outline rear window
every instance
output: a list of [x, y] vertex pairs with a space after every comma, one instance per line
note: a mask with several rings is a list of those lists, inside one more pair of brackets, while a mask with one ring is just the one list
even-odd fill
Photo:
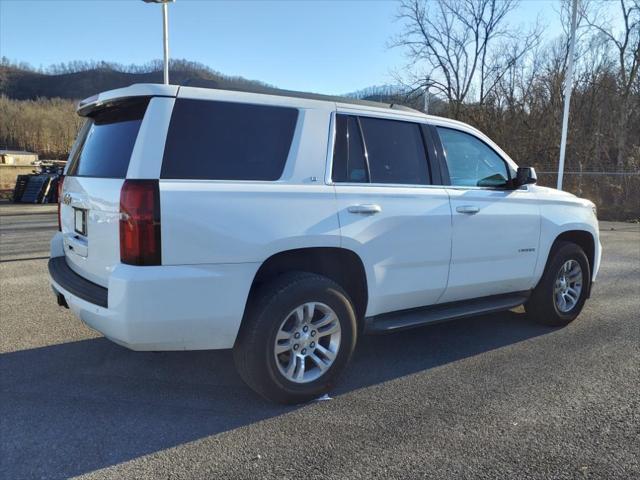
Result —
[[161, 178], [170, 179], [249, 180], [276, 180], [281, 177], [291, 144], [299, 111], [294, 108], [186, 99], [178, 99], [174, 107], [166, 142], [161, 174]]
[[79, 147], [70, 161], [70, 165], [67, 174], [73, 176], [108, 178], [125, 178], [133, 149], [145, 111], [149, 102], [149, 98], [144, 98], [117, 104], [93, 113], [87, 120], [88, 124], [81, 131], [85, 136], [79, 139]]

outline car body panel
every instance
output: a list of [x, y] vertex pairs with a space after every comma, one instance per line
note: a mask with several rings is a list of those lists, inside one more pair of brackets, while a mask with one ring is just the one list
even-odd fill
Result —
[[155, 97], [150, 101], [139, 131], [138, 136], [132, 152], [127, 173], [127, 179], [154, 179], [159, 178], [163, 157], [166, 137], [170, 122], [172, 112], [175, 102], [175, 98]]
[[[120, 217], [119, 206], [120, 192], [125, 179], [94, 178], [67, 176], [64, 181], [62, 193], [64, 200], [61, 206], [61, 224], [64, 241], [64, 251], [70, 267], [77, 273], [93, 282], [103, 286], [107, 285], [114, 268], [120, 263], [119, 221]], [[75, 214], [77, 208], [86, 211], [87, 227], [86, 236], [75, 232]]]
[[198, 181], [162, 180], [160, 186], [163, 257], [163, 264], [170, 265], [216, 263], [262, 262], [274, 254], [287, 250], [312, 247], [340, 247], [340, 231], [333, 188], [322, 185], [265, 184], [241, 182], [237, 183]]
[[[448, 194], [444, 188], [415, 186], [409, 187], [354, 185], [335, 184], [342, 247], [352, 250], [361, 258], [366, 270], [369, 299], [367, 317], [392, 311], [420, 306], [438, 302], [446, 287], [449, 270], [449, 262], [451, 250], [451, 214]], [[351, 213], [350, 208], [359, 205], [378, 205], [381, 212], [374, 214]]]
[[554, 242], [561, 234], [571, 231], [586, 231], [593, 237], [595, 250], [591, 275], [594, 283], [598, 274], [602, 252], [602, 247], [600, 243], [598, 221], [594, 210], [595, 206], [591, 201], [580, 198], [570, 193], [536, 185], [530, 188], [536, 197], [542, 213], [541, 217], [540, 256], [541, 261], [538, 262], [534, 276], [534, 286], [542, 276], [550, 250]]
[[[540, 239], [540, 210], [534, 194], [526, 188], [514, 190], [502, 190], [474, 188], [447, 187], [451, 202], [453, 232], [450, 274], [446, 291], [440, 300], [442, 303], [527, 290], [531, 288], [538, 256], [538, 250]], [[467, 207], [479, 208], [479, 212], [470, 214], [458, 212]]]
[[[138, 267], [120, 264], [114, 267], [105, 286], [108, 290], [108, 309], [90, 303], [72, 294], [62, 286], [51, 280], [54, 290], [63, 295], [70, 308], [86, 325], [103, 334], [111, 340], [130, 349], [151, 351], [173, 350], [225, 349], [233, 346], [239, 329], [252, 280], [260, 264], [256, 263]], [[60, 232], [52, 239], [52, 255], [62, 249], [63, 238]]]

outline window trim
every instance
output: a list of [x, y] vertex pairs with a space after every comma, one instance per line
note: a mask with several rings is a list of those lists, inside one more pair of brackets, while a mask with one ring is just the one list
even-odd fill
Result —
[[362, 183], [371, 183], [371, 171], [369, 159], [369, 155], [367, 146], [362, 127], [360, 120], [360, 116], [355, 116], [356, 123], [358, 127], [358, 131], [363, 148], [363, 152], [365, 161], [365, 165], [367, 174], [367, 182]]
[[[369, 112], [357, 112], [335, 110], [331, 112], [325, 170], [325, 184], [331, 186], [339, 186], [380, 187], [407, 188], [442, 188], [444, 185], [444, 179], [440, 165], [433, 165], [437, 162], [438, 154], [438, 150], [433, 140], [432, 136], [428, 134], [429, 123], [405, 118], [397, 116], [389, 116], [379, 115]], [[337, 123], [336, 119], [338, 115], [352, 116], [356, 117], [365, 153], [365, 158], [369, 180], [371, 179], [370, 174], [368, 154], [366, 143], [360, 123], [360, 117], [395, 121], [416, 124], [419, 128], [426, 156], [427, 169], [430, 179], [430, 184], [416, 184], [361, 182], [336, 182], [332, 180], [333, 162], [333, 155], [335, 146]]]
[[444, 185], [444, 180], [443, 171], [441, 165], [441, 156], [438, 151], [437, 144], [438, 139], [434, 139], [432, 131], [429, 124], [423, 123], [421, 126], [423, 137], [427, 151], [429, 165], [432, 183], [434, 185]]
[[[442, 169], [442, 175], [443, 185], [448, 188], [464, 190], [482, 190], [499, 191], [512, 190], [513, 174], [510, 163], [498, 152], [490, 145], [480, 137], [470, 132], [451, 126], [433, 124], [429, 124], [430, 129], [435, 139], [436, 147], [440, 155], [438, 155], [440, 168]], [[438, 128], [451, 130], [468, 135], [481, 142], [495, 154], [504, 164], [508, 173], [507, 185], [502, 187], [476, 186], [453, 185], [451, 182], [449, 171], [446, 159], [446, 152], [443, 146], [438, 130]]]
[[75, 141], [67, 160], [64, 171], [65, 176], [69, 175], [69, 171], [77, 168], [78, 158], [80, 154], [88, 136], [89, 131], [93, 122], [93, 119], [87, 118], [82, 125], [78, 131]]

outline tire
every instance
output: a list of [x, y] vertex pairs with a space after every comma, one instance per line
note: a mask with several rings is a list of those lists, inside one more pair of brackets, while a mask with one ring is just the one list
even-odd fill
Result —
[[251, 299], [233, 351], [234, 359], [239, 374], [249, 387], [270, 401], [287, 404], [298, 404], [317, 398], [328, 391], [351, 358], [357, 339], [357, 326], [355, 310], [349, 297], [339, 285], [326, 277], [306, 272], [295, 272], [282, 275], [260, 288]]
[[[591, 273], [589, 263], [585, 253], [579, 245], [569, 242], [559, 241], [552, 249], [542, 277], [525, 306], [526, 313], [539, 323], [550, 326], [563, 326], [574, 320], [580, 313], [588, 296], [591, 285]], [[576, 270], [579, 265], [580, 275], [580, 288], [578, 289]], [[560, 271], [568, 265], [568, 270]], [[574, 293], [579, 289], [579, 294]], [[564, 305], [561, 298], [564, 297]]]

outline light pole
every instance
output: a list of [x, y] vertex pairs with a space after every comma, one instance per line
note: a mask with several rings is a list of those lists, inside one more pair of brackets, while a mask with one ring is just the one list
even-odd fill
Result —
[[169, 85], [169, 58], [168, 35], [168, 3], [171, 3], [175, 0], [142, 0], [146, 3], [155, 3], [162, 4], [163, 22], [163, 52], [164, 56], [163, 71], [163, 83]]
[[425, 114], [429, 114], [429, 109], [431, 97], [430, 87], [432, 83], [430, 80], [430, 77], [426, 77], [425, 82], [423, 86], [424, 89], [423, 94], [423, 110]]
[[566, 145], [570, 105], [570, 100], [573, 81], [573, 70], [575, 43], [577, 16], [577, 8], [578, 0], [573, 0], [572, 5], [572, 13], [570, 41], [569, 50], [567, 75], [565, 81], [565, 92], [563, 116], [562, 127], [559, 165], [558, 170], [557, 189], [562, 190]]
[[430, 96], [429, 86], [426, 86], [424, 90], [424, 96], [423, 101], [424, 99], [424, 105], [423, 109], [425, 114], [429, 114], [429, 110]]

